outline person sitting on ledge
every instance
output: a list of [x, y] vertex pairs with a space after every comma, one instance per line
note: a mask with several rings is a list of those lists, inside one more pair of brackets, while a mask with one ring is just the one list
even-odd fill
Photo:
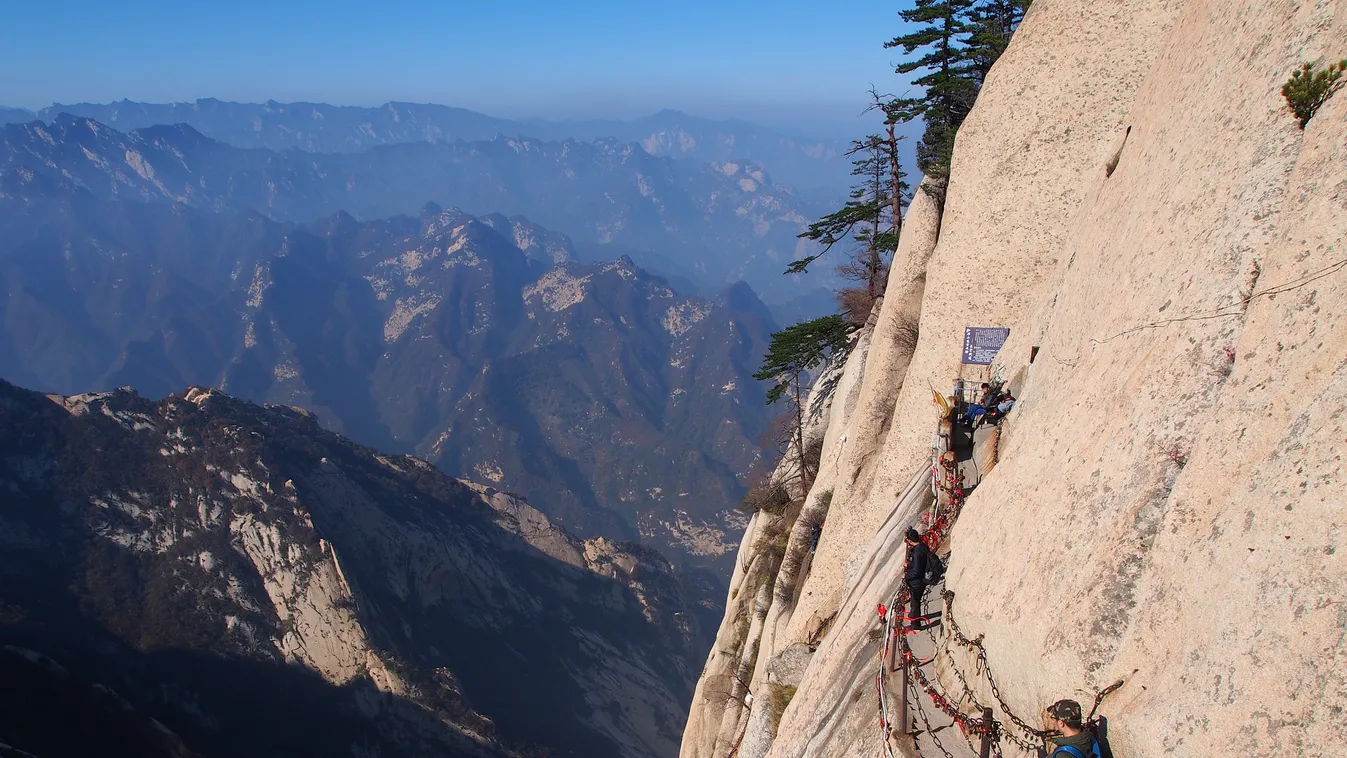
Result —
[[1064, 699], [1050, 705], [1046, 712], [1050, 726], [1062, 734], [1058, 737], [1050, 738], [1057, 746], [1049, 758], [1099, 758], [1101, 754], [1098, 744], [1092, 735], [1084, 729], [1081, 706], [1077, 701]]
[[978, 417], [986, 413], [988, 409], [993, 407], [997, 398], [997, 391], [988, 383], [984, 382], [981, 385], [982, 394], [978, 403], [970, 405], [965, 412], [965, 421], [967, 425], [972, 426]]
[[982, 415], [982, 419], [986, 424], [994, 425], [1000, 421], [1014, 406], [1016, 402], [1016, 398], [1007, 392], [994, 407], [988, 409], [986, 413]]

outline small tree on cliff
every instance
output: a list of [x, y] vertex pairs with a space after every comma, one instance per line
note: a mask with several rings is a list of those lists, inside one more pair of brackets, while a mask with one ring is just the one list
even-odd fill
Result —
[[767, 404], [771, 405], [788, 396], [793, 400], [795, 417], [793, 426], [794, 446], [799, 470], [804, 480], [804, 490], [818, 473], [806, 453], [803, 435], [805, 405], [812, 382], [808, 374], [822, 365], [832, 356], [845, 352], [850, 346], [850, 329], [841, 315], [834, 314], [809, 321], [798, 323], [772, 335], [768, 352], [759, 371], [753, 377], [759, 380], [773, 380], [777, 383], [767, 392]]
[[853, 246], [850, 257], [837, 268], [842, 277], [857, 284], [841, 290], [837, 296], [844, 315], [852, 324], [863, 324], [875, 300], [882, 294], [887, 278], [889, 259], [898, 242], [897, 229], [901, 203], [908, 189], [897, 163], [896, 144], [879, 135], [870, 135], [863, 140], [854, 142], [846, 155], [854, 157], [852, 175], [860, 178], [843, 208], [811, 224], [799, 237], [818, 242], [824, 246], [820, 253], [792, 262], [785, 273], [805, 273], [809, 264], [838, 244], [849, 239]]

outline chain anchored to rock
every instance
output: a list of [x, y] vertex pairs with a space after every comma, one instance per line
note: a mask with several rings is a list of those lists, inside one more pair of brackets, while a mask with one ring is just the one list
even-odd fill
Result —
[[[977, 663], [977, 673], [984, 677], [1002, 712], [1025, 736], [1018, 735], [1008, 730], [1000, 729], [998, 735], [1004, 736], [1025, 751], [1033, 753], [1046, 748], [1047, 739], [1061, 735], [1058, 731], [1037, 729], [1015, 714], [1003, 697], [999, 686], [991, 670], [986, 649], [983, 643], [983, 634], [970, 639], [959, 626], [953, 612], [954, 593], [947, 589], [941, 593], [944, 601], [944, 619], [953, 641], [960, 646], [974, 650]], [[1124, 680], [1119, 680], [1097, 692], [1087, 722], [1093, 720], [1101, 703], [1105, 697], [1123, 686]], [[971, 696], [971, 691], [963, 674], [958, 670], [951, 655], [950, 666]]]

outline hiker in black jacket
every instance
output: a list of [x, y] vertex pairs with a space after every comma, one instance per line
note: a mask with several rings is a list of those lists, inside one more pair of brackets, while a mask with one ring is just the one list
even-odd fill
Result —
[[1074, 700], [1062, 699], [1048, 707], [1047, 712], [1051, 726], [1061, 735], [1049, 738], [1057, 745], [1049, 758], [1100, 758], [1101, 752], [1099, 743], [1083, 724], [1082, 711], [1080, 704]]
[[909, 528], [906, 533], [907, 557], [905, 579], [910, 595], [909, 628], [917, 628], [918, 618], [923, 618], [922, 610], [922, 599], [927, 588], [926, 579], [930, 564], [930, 551], [916, 530]]

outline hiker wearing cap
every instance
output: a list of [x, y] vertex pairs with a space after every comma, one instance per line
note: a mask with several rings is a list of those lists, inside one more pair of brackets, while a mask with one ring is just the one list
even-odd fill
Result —
[[1048, 707], [1047, 715], [1052, 728], [1061, 733], [1058, 737], [1049, 738], [1057, 745], [1050, 758], [1099, 758], [1101, 754], [1098, 743], [1092, 735], [1084, 729], [1080, 703], [1073, 700], [1062, 699]]
[[906, 533], [905, 540], [907, 547], [907, 561], [905, 573], [905, 579], [910, 595], [909, 628], [916, 628], [918, 619], [923, 617], [921, 610], [923, 596], [927, 587], [927, 577], [931, 561], [930, 551], [915, 529], [909, 528]]

